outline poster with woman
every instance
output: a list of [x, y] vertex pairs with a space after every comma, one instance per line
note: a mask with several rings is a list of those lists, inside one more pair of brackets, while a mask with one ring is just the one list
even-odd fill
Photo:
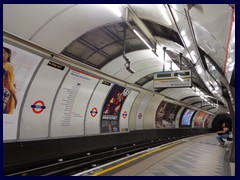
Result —
[[22, 103], [22, 100], [27, 87], [33, 74], [36, 69], [42, 58], [36, 55], [16, 47], [6, 43], [3, 43], [3, 139], [8, 140], [17, 139], [17, 130], [19, 115], [19, 110]]
[[122, 106], [126, 98], [131, 91], [129, 88], [126, 88], [115, 84], [111, 90], [104, 104], [102, 113], [101, 122], [101, 133], [119, 132], [119, 115], [121, 111]]

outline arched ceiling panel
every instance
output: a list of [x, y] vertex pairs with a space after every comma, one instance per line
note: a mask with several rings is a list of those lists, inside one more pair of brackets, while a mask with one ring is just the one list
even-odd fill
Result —
[[70, 4], [60, 4], [56, 6], [55, 4], [3, 4], [3, 24], [4, 30], [5, 30], [19, 36], [29, 40], [48, 22], [53, 18], [62, 13], [68, 8], [74, 6]]
[[153, 82], [153, 80], [148, 82], [142, 86], [143, 88], [148, 89], [152, 91], [154, 91]]
[[165, 95], [165, 96], [173, 98], [179, 100], [186, 97], [191, 96], [196, 96], [196, 95], [192, 89], [190, 88], [170, 88], [166, 89], [160, 92], [160, 94]]
[[[146, 50], [140, 50], [132, 52], [126, 54], [126, 56], [130, 61], [132, 66], [135, 63], [139, 61], [145, 60], [149, 60], [149, 63], [156, 61], [157, 63], [156, 56], [156, 55], [148, 49], [144, 49]], [[100, 69], [103, 72], [109, 74], [114, 75], [120, 71], [124, 66], [125, 69], [124, 64], [126, 63], [122, 55], [114, 59], [108, 63]]]
[[175, 30], [176, 31], [175, 27], [172, 22], [170, 26], [170, 24], [166, 19], [161, 12], [162, 11], [166, 8], [161, 4], [131, 4], [130, 6], [134, 11], [137, 15], [139, 17], [143, 19], [145, 19], [153, 21], [166, 27], [168, 27]]
[[183, 100], [184, 103], [190, 104], [190, 105], [194, 103], [202, 100], [199, 96], [197, 97], [193, 97]]
[[101, 26], [111, 22], [120, 21], [119, 17], [113, 15], [113, 13], [109, 10], [107, 6], [98, 4], [81, 4], [75, 6], [60, 14], [52, 20], [46, 25], [34, 36], [32, 40], [38, 44], [42, 45], [50, 49], [59, 53], [68, 45], [74, 40], [83, 34], [99, 26]]
[[[232, 11], [229, 5], [227, 4], [194, 4], [194, 5], [190, 10], [190, 15], [193, 21], [199, 26], [200, 26], [205, 29], [213, 37], [218, 40], [219, 43], [226, 47], [228, 30], [226, 27], [229, 27], [229, 23], [231, 19], [231, 15]], [[212, 22], [218, 22], [217, 26]], [[222, 36], [225, 35], [227, 36]]]
[[[154, 64], [151, 66], [144, 67], [140, 70], [136, 71], [136, 73], [132, 74], [125, 79], [125, 81], [132, 83], [134, 83], [139, 79], [153, 72], [153, 71], [157, 72], [162, 71], [163, 67], [164, 66], [158, 65], [154, 65]], [[124, 72], [123, 71], [118, 74], [116, 75], [120, 77], [121, 77], [121, 74], [122, 76]], [[134, 65], [133, 68], [134, 70]]]

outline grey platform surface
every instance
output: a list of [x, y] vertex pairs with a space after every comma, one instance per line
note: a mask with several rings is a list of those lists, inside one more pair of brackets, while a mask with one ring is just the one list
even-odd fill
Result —
[[230, 163], [229, 159], [231, 148], [231, 142], [226, 142], [225, 147], [219, 147], [214, 133], [208, 135], [201, 136], [197, 138], [194, 137], [186, 139], [186, 142], [161, 152], [155, 154], [141, 161], [131, 165], [112, 175], [113, 176], [235, 176], [235, 163]]

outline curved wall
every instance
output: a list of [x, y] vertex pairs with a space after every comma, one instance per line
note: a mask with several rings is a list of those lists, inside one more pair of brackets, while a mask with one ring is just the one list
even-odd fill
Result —
[[[163, 96], [132, 85], [83, 66], [71, 60], [67, 60], [60, 58], [52, 58], [46, 57], [45, 52], [36, 50], [34, 45], [29, 44], [27, 45], [20, 42], [14, 42], [8, 40], [3, 44], [14, 51], [13, 62], [16, 72], [17, 78], [15, 79], [16, 87], [21, 87], [25, 86], [27, 88], [17, 88], [17, 97], [19, 100], [16, 108], [14, 114], [4, 114], [4, 142], [9, 142], [18, 140], [23, 141], [76, 137], [94, 135], [100, 135], [104, 133], [112, 134], [113, 133], [128, 133], [129, 131], [149, 129], [155, 129], [155, 118], [156, 112], [162, 100], [173, 104], [177, 104], [184, 109], [186, 105], [181, 102], [168, 99]], [[178, 128], [178, 123], [181, 112], [181, 108], [176, 117], [175, 128]], [[24, 71], [22, 67], [29, 67]], [[196, 110], [194, 107], [188, 107]], [[26, 60], [24, 61], [23, 54]]]

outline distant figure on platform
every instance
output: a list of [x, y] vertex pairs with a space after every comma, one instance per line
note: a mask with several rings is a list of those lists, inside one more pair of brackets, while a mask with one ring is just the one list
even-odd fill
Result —
[[227, 123], [223, 123], [221, 127], [222, 127], [222, 130], [221, 131], [217, 131], [217, 136], [216, 137], [220, 144], [220, 146], [223, 146], [225, 142], [223, 139], [225, 139], [229, 138], [229, 131], [230, 131], [229, 127]]

